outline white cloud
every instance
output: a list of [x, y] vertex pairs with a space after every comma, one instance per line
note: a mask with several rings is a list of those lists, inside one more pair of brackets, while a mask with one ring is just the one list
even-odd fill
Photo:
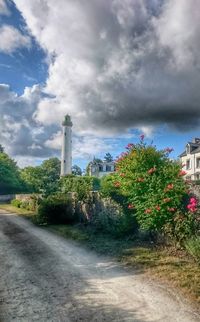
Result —
[[[31, 32], [41, 46], [46, 50], [49, 60], [49, 75], [46, 82], [45, 92], [55, 97], [42, 99], [35, 114], [36, 120], [44, 124], [58, 124], [66, 112], [73, 116], [76, 134], [90, 133], [104, 136], [108, 134], [127, 132], [131, 129], [143, 126], [152, 128], [164, 122], [173, 128], [184, 129], [199, 124], [199, 109], [200, 97], [198, 87], [200, 76], [198, 71], [200, 43], [199, 38], [199, 20], [200, 5], [197, 0], [186, 1], [173, 0], [127, 0], [123, 1], [115, 0], [96, 0], [86, 3], [81, 1], [61, 0], [57, 3], [52, 0], [47, 1], [41, 0], [15, 0], [17, 7], [21, 12]], [[194, 113], [188, 113], [189, 108]]]
[[10, 12], [6, 3], [5, 0], [0, 0], [0, 15], [8, 15], [6, 16], [10, 15]]
[[30, 47], [31, 43], [30, 37], [26, 35], [24, 35], [17, 29], [12, 26], [8, 25], [2, 25], [4, 26], [0, 27], [0, 40], [1, 38], [0, 45], [0, 52], [3, 52], [9, 54], [13, 53], [13, 52], [22, 47]]
[[[184, 131], [199, 126], [200, 114], [200, 93], [199, 89], [200, 77], [200, 36], [199, 32], [200, 24], [200, 2], [196, 0], [96, 0], [90, 1], [58, 0], [13, 0], [24, 18], [29, 31], [35, 38], [38, 43], [46, 52], [49, 65], [49, 71], [46, 83], [42, 90], [46, 95], [41, 95], [41, 89], [32, 88], [26, 89], [24, 95], [19, 97], [4, 88], [0, 94], [3, 102], [8, 94], [12, 102], [23, 102], [21, 110], [17, 108], [18, 113], [22, 116], [23, 124], [17, 118], [16, 123], [21, 125], [21, 133], [25, 134], [27, 127], [31, 128], [26, 136], [26, 147], [33, 147], [26, 153], [42, 153], [46, 155], [59, 146], [60, 142], [59, 132], [61, 120], [65, 114], [70, 113], [74, 124], [75, 142], [75, 150], [82, 155], [91, 155], [91, 145], [98, 151], [107, 150], [113, 146], [104, 139], [123, 136], [128, 138], [133, 129], [138, 129], [151, 136], [156, 127], [162, 124], [166, 124], [173, 129]], [[3, 48], [8, 52], [17, 49], [18, 45], [9, 46], [9, 38], [5, 37]], [[6, 103], [8, 115], [13, 118], [11, 111], [15, 113], [11, 105]], [[18, 37], [11, 38], [15, 42], [20, 43]], [[29, 41], [24, 40], [24, 45], [29, 46]], [[20, 135], [17, 142], [23, 139]], [[31, 121], [29, 126], [28, 116]], [[39, 149], [42, 145], [43, 150]]]

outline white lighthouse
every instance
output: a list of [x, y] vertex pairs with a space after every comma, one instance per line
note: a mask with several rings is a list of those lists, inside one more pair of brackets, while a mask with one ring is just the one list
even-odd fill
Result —
[[66, 115], [64, 120], [62, 123], [62, 127], [63, 131], [62, 136], [62, 145], [61, 164], [61, 176], [64, 176], [72, 173], [72, 130], [72, 125], [71, 119], [69, 115]]

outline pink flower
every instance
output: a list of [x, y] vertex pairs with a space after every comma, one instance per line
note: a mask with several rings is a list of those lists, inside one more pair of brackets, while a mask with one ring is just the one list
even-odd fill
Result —
[[149, 208], [145, 210], [145, 213], [148, 214], [152, 212], [150, 208]]
[[149, 169], [148, 172], [150, 174], [154, 173], [156, 170], [155, 166], [154, 168]]
[[146, 135], [142, 134], [140, 136], [141, 141], [143, 141], [145, 136]]
[[157, 205], [156, 207], [155, 207], [157, 211], [160, 211], [161, 209], [161, 207]]
[[120, 177], [125, 177], [125, 174], [124, 173], [120, 173]]
[[129, 204], [128, 207], [128, 209], [134, 209], [134, 205], [133, 204]]
[[190, 203], [195, 204], [197, 204], [197, 199], [193, 197], [191, 198], [190, 199]]

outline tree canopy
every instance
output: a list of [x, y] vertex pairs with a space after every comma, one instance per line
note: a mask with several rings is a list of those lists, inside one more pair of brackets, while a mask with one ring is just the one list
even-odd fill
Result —
[[0, 155], [0, 192], [1, 194], [14, 193], [20, 192], [26, 190], [26, 188], [21, 178], [20, 177], [20, 172], [15, 161], [10, 158], [6, 153], [1, 152]]

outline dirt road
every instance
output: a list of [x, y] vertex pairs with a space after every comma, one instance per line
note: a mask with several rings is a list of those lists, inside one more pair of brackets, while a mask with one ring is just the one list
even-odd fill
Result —
[[12, 214], [0, 214], [0, 322], [8, 322], [13, 321], [22, 322], [37, 321], [41, 322], [94, 321], [124, 321], [147, 322], [151, 321], [172, 322], [178, 321], [183, 322], [200, 321], [200, 318], [173, 293], [154, 283], [145, 279], [142, 275], [128, 272], [117, 263], [111, 261], [107, 258], [100, 257], [89, 251], [40, 228], [33, 226], [30, 222]]

